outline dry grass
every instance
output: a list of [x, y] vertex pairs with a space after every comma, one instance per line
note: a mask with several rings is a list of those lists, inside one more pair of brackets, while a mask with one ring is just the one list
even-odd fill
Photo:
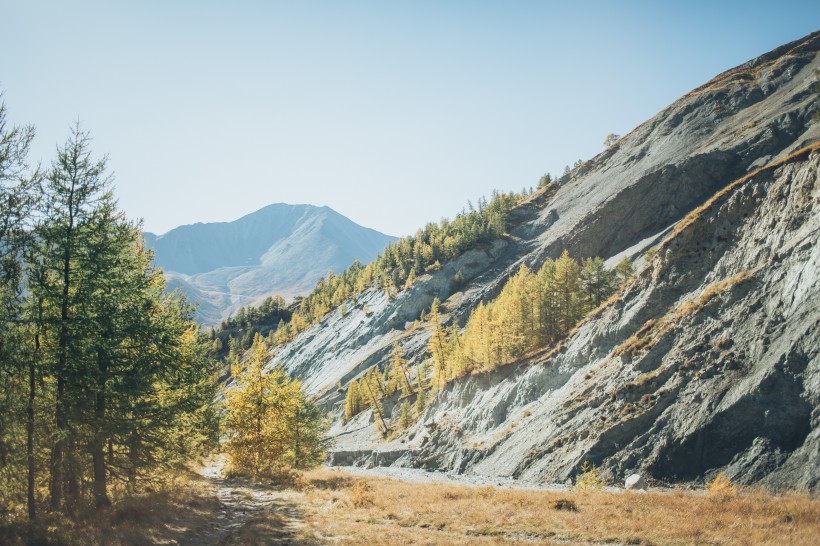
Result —
[[[742, 271], [737, 274], [707, 286], [697, 297], [686, 301], [671, 309], [659, 320], [650, 319], [633, 335], [611, 351], [614, 357], [623, 354], [637, 355], [646, 352], [656, 344], [658, 340], [675, 326], [685, 317], [701, 309], [716, 297], [728, 289], [752, 278], [754, 271]], [[647, 381], [653, 378], [646, 378]]]
[[[815, 544], [820, 532], [820, 501], [798, 493], [775, 495], [755, 490], [736, 489], [723, 477], [712, 482], [711, 492], [633, 492], [613, 493], [592, 488], [584, 491], [545, 492], [440, 484], [417, 484], [381, 478], [362, 478], [323, 469], [304, 474], [294, 489], [280, 490], [270, 509], [253, 516], [235, 534], [232, 543], [248, 546], [259, 544], [432, 544], [451, 545], [486, 544], [529, 544], [535, 541], [590, 544]], [[206, 543], [208, 523], [220, 506], [207, 482], [193, 476], [181, 476], [169, 490], [134, 498], [73, 524], [66, 520], [44, 519], [33, 536], [35, 544], [95, 545], [180, 544]], [[12, 534], [7, 526], [0, 531], [0, 545], [25, 545], [25, 534]], [[199, 539], [190, 533], [200, 531]]]
[[36, 524], [20, 521], [0, 526], [0, 544], [7, 546], [21, 546], [25, 544], [77, 546], [103, 545], [110, 546], [136, 546], [155, 543], [173, 543], [192, 529], [206, 525], [220, 505], [209, 484], [194, 472], [184, 472], [166, 476], [159, 490], [125, 498], [102, 510], [87, 508], [81, 509], [75, 519], [41, 510]]
[[[348, 479], [343, 473], [320, 470], [306, 475], [308, 487], [304, 493], [305, 513], [313, 529], [318, 529], [335, 544], [525, 544], [538, 540], [577, 543], [674, 544], [815, 544], [820, 532], [820, 502], [804, 494], [791, 493], [777, 496], [754, 490], [742, 490], [733, 495], [709, 496], [701, 492], [649, 493], [634, 492], [615, 493], [595, 490], [580, 492], [548, 492], [469, 487], [445, 484], [416, 484], [380, 478]], [[362, 505], [355, 500], [361, 481], [366, 481], [373, 503]], [[339, 489], [325, 487], [329, 483], [339, 484]]]
[[671, 235], [658, 247], [665, 248], [669, 243], [673, 239], [688, 227], [694, 223], [703, 213], [717, 204], [719, 205], [733, 190], [746, 183], [761, 173], [772, 170], [792, 161], [799, 159], [812, 153], [820, 150], [820, 142], [816, 142], [794, 152], [787, 156], [772, 162], [749, 173], [731, 183], [719, 191], [703, 204], [691, 212], [682, 220], [676, 224]]

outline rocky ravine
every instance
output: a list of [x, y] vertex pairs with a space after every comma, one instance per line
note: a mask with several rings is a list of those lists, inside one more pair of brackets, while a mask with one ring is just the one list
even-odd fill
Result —
[[[618, 478], [637, 470], [662, 480], [698, 480], [722, 470], [739, 482], [820, 490], [820, 282], [818, 154], [811, 146], [820, 136], [818, 124], [812, 122], [814, 69], [819, 68], [820, 33], [814, 33], [729, 71], [689, 93], [547, 190], [538, 192], [512, 213], [510, 236], [457, 258], [391, 300], [374, 288], [360, 295], [343, 316], [338, 310], [272, 353], [272, 361], [281, 363], [339, 416], [343, 392], [336, 389], [372, 366], [385, 363], [392, 343], [398, 340], [412, 360], [424, 359], [429, 330], [414, 322], [435, 297], [443, 299], [447, 319], [463, 323], [473, 306], [497, 294], [506, 279], [524, 263], [533, 268], [567, 248], [574, 257], [603, 256], [613, 263], [625, 254], [642, 270], [617, 300], [596, 313], [558, 348], [494, 372], [456, 380], [435, 396], [415, 427], [390, 443], [377, 439], [369, 411], [333, 428], [336, 444], [330, 458], [334, 464], [394, 465], [562, 483], [588, 458]], [[658, 251], [650, 264], [643, 264], [643, 252], [657, 245]], [[461, 288], [453, 283], [458, 271], [466, 281]], [[398, 409], [388, 399], [384, 408], [395, 415]]]

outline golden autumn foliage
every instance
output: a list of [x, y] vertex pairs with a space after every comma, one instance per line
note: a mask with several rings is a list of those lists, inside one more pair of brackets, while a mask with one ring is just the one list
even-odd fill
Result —
[[264, 339], [258, 333], [245, 360], [236, 371], [236, 384], [225, 394], [225, 406], [224, 431], [227, 437], [223, 447], [229, 459], [230, 472], [258, 476], [271, 476], [281, 474], [293, 468], [307, 468], [319, 463], [323, 456], [324, 438], [328, 425], [327, 419], [303, 394], [300, 381], [288, 377], [281, 367], [267, 368], [268, 347]]
[[429, 345], [433, 370], [433, 389], [439, 389], [448, 381], [475, 371], [488, 371], [517, 360], [527, 353], [545, 347], [564, 338], [588, 311], [595, 308], [614, 291], [618, 283], [616, 273], [606, 270], [601, 258], [588, 258], [579, 263], [565, 251], [557, 260], [547, 260], [537, 272], [530, 271], [524, 264], [507, 282], [497, 298], [485, 304], [479, 304], [470, 315], [463, 331], [459, 333], [455, 324], [448, 329], [442, 326], [438, 301], [434, 301], [430, 314], [432, 334]]

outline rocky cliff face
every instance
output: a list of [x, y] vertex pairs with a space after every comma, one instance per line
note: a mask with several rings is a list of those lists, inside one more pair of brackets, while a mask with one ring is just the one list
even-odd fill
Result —
[[[685, 96], [552, 187], [537, 193], [513, 212], [509, 236], [457, 258], [391, 300], [376, 288], [362, 293], [343, 315], [339, 309], [272, 354], [339, 416], [343, 392], [336, 390], [370, 367], [385, 363], [392, 343], [399, 342], [413, 361], [424, 360], [429, 330], [416, 321], [436, 296], [444, 301], [445, 319], [462, 324], [473, 307], [498, 293], [505, 280], [523, 264], [534, 268], [568, 248], [573, 257], [604, 256], [612, 263], [627, 255], [641, 271], [618, 297], [592, 315], [560, 345], [496, 371], [455, 380], [435, 396], [415, 426], [389, 443], [376, 438], [369, 411], [333, 428], [337, 443], [329, 458], [336, 464], [398, 465], [545, 481], [565, 481], [586, 458], [618, 478], [637, 470], [663, 480], [700, 480], [722, 470], [739, 482], [820, 490], [820, 205], [818, 123], [812, 123], [814, 69], [820, 68], [820, 32], [728, 71]], [[657, 246], [653, 260], [644, 264], [643, 252]], [[397, 414], [389, 399], [384, 410]], [[465, 283], [454, 284], [458, 272]]]

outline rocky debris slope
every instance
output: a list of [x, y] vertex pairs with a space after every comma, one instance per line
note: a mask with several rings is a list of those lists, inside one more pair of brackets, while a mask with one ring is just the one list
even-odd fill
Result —
[[[473, 307], [497, 294], [506, 279], [523, 264], [534, 268], [568, 248], [573, 257], [600, 256], [614, 260], [626, 255], [641, 267], [645, 250], [660, 245], [656, 255], [614, 303], [597, 312], [558, 348], [488, 373], [456, 380], [436, 395], [414, 428], [388, 443], [377, 439], [369, 411], [335, 427], [336, 445], [330, 459], [337, 464], [394, 465], [555, 482], [572, 477], [586, 458], [620, 479], [638, 469], [660, 479], [696, 480], [722, 469], [738, 481], [817, 489], [820, 476], [818, 347], [818, 156], [807, 151], [788, 157], [818, 140], [820, 129], [812, 121], [814, 71], [819, 67], [820, 33], [815, 33], [727, 72], [685, 96], [549, 188], [540, 191], [512, 212], [509, 236], [452, 260], [391, 300], [375, 288], [364, 293], [345, 310], [337, 310], [273, 353], [272, 362], [280, 362], [338, 415], [345, 385], [368, 367], [385, 363], [392, 343], [399, 342], [413, 361], [424, 359], [429, 330], [415, 321], [436, 296], [443, 300], [446, 319], [462, 324]], [[386, 400], [385, 411], [396, 415], [395, 401]]]

